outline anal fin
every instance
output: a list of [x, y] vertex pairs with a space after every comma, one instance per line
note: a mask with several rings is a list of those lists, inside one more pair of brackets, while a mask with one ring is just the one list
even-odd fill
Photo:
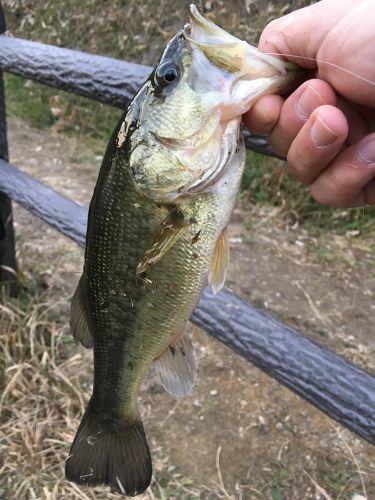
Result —
[[175, 398], [180, 399], [191, 393], [193, 389], [197, 373], [192, 344], [189, 335], [186, 333], [179, 337], [177, 341], [168, 347], [164, 353], [155, 361], [155, 366], [160, 376], [161, 384], [165, 390]]
[[85, 296], [85, 276], [82, 274], [72, 300], [70, 316], [70, 325], [72, 334], [75, 340], [80, 343], [85, 347], [90, 349], [93, 345], [93, 338], [90, 330], [87, 316], [87, 312]]
[[227, 270], [229, 266], [229, 248], [228, 233], [227, 228], [224, 228], [221, 234], [216, 243], [215, 249], [210, 268], [208, 280], [214, 294], [218, 293], [223, 287], [225, 282], [226, 274]]

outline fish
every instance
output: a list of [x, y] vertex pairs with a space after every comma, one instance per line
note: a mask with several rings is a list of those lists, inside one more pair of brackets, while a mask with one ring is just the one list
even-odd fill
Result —
[[74, 338], [87, 348], [93, 348], [94, 366], [93, 392], [73, 442], [66, 464], [66, 478], [76, 483], [90, 486], [103, 484], [122, 495], [135, 496], [148, 489], [152, 476], [152, 462], [144, 428], [137, 407], [138, 394], [143, 379], [153, 363], [157, 368], [163, 388], [178, 399], [192, 392], [197, 372], [191, 341], [184, 329], [208, 280], [215, 294], [223, 287], [229, 262], [228, 223], [237, 198], [245, 162], [245, 150], [240, 118], [260, 96], [281, 91], [297, 79], [299, 69], [295, 65], [258, 52], [256, 48], [228, 33], [201, 15], [193, 4], [190, 8], [190, 22], [170, 40], [153, 72], [138, 92], [119, 121], [108, 144], [90, 205], [83, 272], [72, 300], [70, 323]]

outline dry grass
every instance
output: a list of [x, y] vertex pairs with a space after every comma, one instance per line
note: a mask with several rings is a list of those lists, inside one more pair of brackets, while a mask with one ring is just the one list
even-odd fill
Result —
[[[47, 303], [24, 292], [18, 300], [6, 299], [0, 307], [0, 345], [1, 353], [0, 382], [1, 386], [0, 413], [0, 497], [6, 499], [95, 499], [119, 498], [102, 487], [90, 489], [67, 482], [64, 477], [65, 459], [90, 393], [91, 368], [90, 355], [75, 346], [67, 331], [67, 324], [60, 321], [62, 311], [67, 310], [67, 301]], [[179, 474], [168, 466], [168, 460], [158, 448], [154, 454], [156, 474], [152, 487], [143, 497], [144, 499], [167, 498], [170, 491], [181, 492], [189, 498], [197, 497], [200, 493], [191, 488], [189, 480], [183, 480]]]

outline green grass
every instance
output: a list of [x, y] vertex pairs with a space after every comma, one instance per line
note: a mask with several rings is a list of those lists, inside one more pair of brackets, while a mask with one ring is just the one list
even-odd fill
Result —
[[[97, 139], [107, 142], [122, 112], [118, 109], [96, 102], [92, 100], [47, 87], [39, 83], [8, 74], [5, 77], [5, 89], [7, 112], [8, 116], [14, 116], [37, 128], [46, 128], [54, 125], [57, 130], [65, 133], [85, 136], [92, 139]], [[57, 117], [53, 114], [53, 110], [58, 113]]]
[[282, 207], [281, 215], [293, 225], [297, 223], [313, 232], [325, 229], [341, 234], [353, 231], [366, 235], [374, 227], [375, 213], [375, 207], [370, 207], [354, 209], [339, 209], [320, 205], [310, 196], [308, 188], [299, 184], [288, 174], [285, 163], [253, 152], [248, 151], [246, 165], [242, 183], [242, 190], [251, 203], [270, 205]]
[[51, 90], [47, 89], [41, 85], [13, 75], [5, 74], [5, 81], [6, 108], [8, 115], [18, 117], [24, 119], [33, 126], [43, 128], [50, 126], [55, 122], [49, 103], [49, 98], [52, 94]]
[[273, 473], [270, 482], [270, 492], [272, 500], [282, 500], [284, 497], [283, 492], [285, 488], [285, 483], [290, 475], [290, 471], [288, 469], [286, 463], [282, 460], [278, 460], [280, 461], [275, 462], [273, 466]]

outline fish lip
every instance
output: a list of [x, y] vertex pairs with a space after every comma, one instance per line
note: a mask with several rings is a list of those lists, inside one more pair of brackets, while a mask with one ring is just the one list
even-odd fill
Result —
[[[193, 48], [200, 49], [211, 60], [213, 55], [215, 59], [215, 48], [229, 51], [235, 47], [239, 57], [238, 63], [239, 67], [224, 68], [232, 73], [240, 72], [244, 74], [248, 73], [252, 76], [251, 65], [255, 62], [262, 65], [262, 71], [266, 68], [277, 75], [286, 75], [287, 72], [291, 71], [295, 72], [299, 68], [296, 64], [262, 52], [259, 52], [256, 47], [250, 45], [245, 41], [229, 33], [222, 28], [206, 18], [202, 15], [194, 4], [190, 4], [190, 22], [184, 28], [185, 37], [191, 44]], [[246, 60], [249, 55], [250, 66], [246, 64]], [[211, 51], [211, 56], [207, 53]], [[253, 77], [257, 77], [256, 73]]]
[[162, 63], [169, 61], [175, 60], [176, 58], [180, 56], [181, 52], [184, 47], [186, 40], [185, 31], [184, 33], [185, 28], [182, 28], [171, 38], [167, 44], [157, 65], [158, 67]]
[[[226, 31], [211, 21], [207, 19], [202, 15], [194, 4], [190, 4], [190, 22], [186, 24], [182, 30], [186, 39], [195, 47], [199, 49], [201, 46], [218, 47], [227, 44], [239, 44], [246, 43]], [[191, 32], [195, 27], [200, 33], [200, 34], [203, 39], [193, 37]], [[212, 38], [213, 37], [214, 41], [209, 42], [208, 39]]]

